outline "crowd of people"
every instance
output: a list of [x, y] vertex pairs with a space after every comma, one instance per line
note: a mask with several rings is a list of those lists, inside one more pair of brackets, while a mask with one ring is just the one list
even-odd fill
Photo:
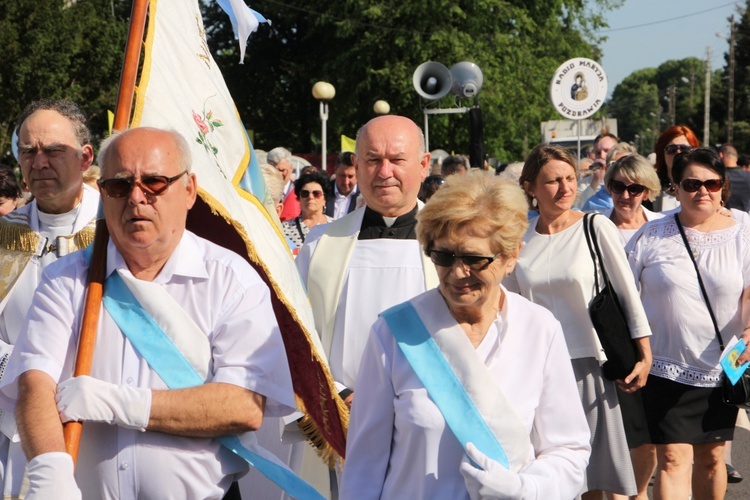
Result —
[[[734, 147], [701, 148], [689, 127], [671, 126], [659, 136], [651, 159], [607, 132], [597, 137], [584, 160], [557, 146], [539, 144], [525, 159], [496, 172], [471, 167], [461, 154], [432, 160], [419, 127], [407, 117], [388, 115], [371, 119], [358, 131], [355, 151], [339, 153], [332, 175], [313, 168], [295, 175], [290, 151], [280, 146], [269, 151], [261, 168], [275, 210], [271, 217], [287, 240], [306, 290], [322, 352], [344, 407], [350, 410], [345, 462], [325, 477], [322, 493], [330, 498], [499, 499], [646, 498], [652, 476], [654, 498], [724, 498], [728, 480], [740, 480], [729, 451], [739, 410], [722, 402], [720, 355], [733, 336], [750, 342], [750, 176]], [[0, 480], [5, 498], [259, 498], [256, 488], [236, 485], [251, 465], [245, 443], [268, 417], [286, 417], [296, 411], [292, 377], [268, 284], [243, 258], [186, 230], [186, 215], [195, 202], [200, 181], [192, 171], [189, 146], [177, 132], [142, 127], [114, 134], [100, 145], [96, 159], [84, 116], [73, 102], [44, 100], [31, 103], [17, 119], [19, 180], [11, 169], [0, 169], [0, 448]], [[72, 376], [92, 257], [89, 251], [100, 203], [110, 237], [106, 260], [106, 285], [91, 376]], [[601, 368], [609, 361], [589, 309], [602, 282], [615, 294], [635, 350], [635, 364], [625, 376], [612, 378]], [[86, 422], [77, 466], [66, 452], [63, 422]], [[294, 462], [292, 470], [307, 479], [311, 469]]]

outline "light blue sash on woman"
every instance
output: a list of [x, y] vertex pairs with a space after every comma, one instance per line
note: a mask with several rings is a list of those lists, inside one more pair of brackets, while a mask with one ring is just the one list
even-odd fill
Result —
[[[134, 347], [170, 389], [181, 389], [203, 385], [205, 381], [177, 348], [164, 331], [141, 305], [118, 273], [114, 271], [106, 281], [103, 302], [106, 309], [117, 325]], [[288, 494], [299, 499], [323, 500], [322, 496], [311, 486], [272, 456], [265, 457], [246, 448], [236, 435], [216, 439], [224, 446], [241, 457], [272, 481]]]
[[387, 310], [381, 314], [395, 338], [399, 347], [443, 416], [448, 426], [464, 449], [469, 441], [474, 443], [479, 450], [508, 469], [509, 461], [505, 451], [461, 383], [443, 354], [425, 326], [411, 302], [405, 302]]

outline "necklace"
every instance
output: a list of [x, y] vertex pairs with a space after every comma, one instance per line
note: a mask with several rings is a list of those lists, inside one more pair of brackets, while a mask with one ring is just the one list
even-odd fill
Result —
[[568, 213], [568, 216], [565, 221], [562, 227], [557, 231], [554, 232], [561, 232], [566, 229], [571, 217], [570, 210]]

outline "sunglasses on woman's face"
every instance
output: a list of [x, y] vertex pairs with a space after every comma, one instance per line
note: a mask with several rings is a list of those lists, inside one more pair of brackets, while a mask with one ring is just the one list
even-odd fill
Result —
[[620, 195], [624, 193], [627, 190], [630, 196], [633, 197], [641, 195], [647, 188], [645, 186], [638, 184], [633, 184], [627, 185], [620, 181], [615, 180], [611, 181], [609, 186], [611, 191], [615, 194]]
[[435, 250], [430, 250], [427, 253], [433, 263], [438, 266], [443, 267], [452, 267], [457, 259], [465, 266], [472, 270], [477, 271], [483, 270], [487, 267], [495, 260], [500, 257], [501, 253], [491, 256], [465, 255], [457, 255], [451, 252]]
[[708, 192], [717, 192], [721, 190], [723, 186], [723, 181], [720, 179], [710, 179], [703, 181], [696, 179], [683, 179], [680, 183], [680, 185], [684, 191], [691, 193], [697, 192], [702, 186], [705, 187]]
[[313, 198], [318, 199], [322, 197], [324, 193], [320, 190], [315, 190], [311, 191], [309, 190], [303, 189], [301, 190], [300, 191], [300, 197], [304, 199], [309, 197], [312, 195]]
[[685, 144], [670, 144], [665, 147], [665, 153], [674, 155], [678, 153], [687, 152], [693, 149], [693, 147], [689, 145]]

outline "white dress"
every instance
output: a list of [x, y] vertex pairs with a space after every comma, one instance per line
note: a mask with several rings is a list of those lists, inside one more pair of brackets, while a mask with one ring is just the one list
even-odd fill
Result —
[[[716, 387], [720, 386], [719, 345], [693, 266], [674, 220], [673, 216], [651, 222], [644, 226], [640, 235], [627, 249], [635, 277], [640, 284], [642, 300], [653, 331], [651, 345], [654, 361], [651, 374], [684, 384], [699, 387]], [[734, 335], [740, 337], [743, 327], [739, 300], [744, 289], [750, 286], [750, 226], [737, 224], [729, 228], [705, 233], [685, 227], [685, 232], [694, 254], [721, 333], [725, 343]]]
[[[523, 239], [524, 244], [514, 271], [503, 283], [512, 291], [516, 291], [530, 300], [549, 309], [562, 324], [571, 358], [594, 357], [602, 362], [606, 360], [587, 310], [589, 303], [595, 294], [594, 267], [584, 234], [583, 218], [561, 232], [549, 235], [536, 233], [537, 217], [529, 221], [529, 227]], [[648, 336], [651, 332], [626, 256], [622, 249], [617, 229], [611, 221], [603, 216], [595, 216], [594, 227], [608, 276], [625, 312], [633, 338]]]
[[[580, 397], [588, 419], [592, 435], [592, 454], [586, 476], [586, 491], [597, 489], [634, 496], [636, 488], [615, 382], [604, 379], [598, 367], [606, 358], [588, 313], [588, 306], [595, 294], [594, 267], [583, 230], [583, 218], [557, 234], [545, 235], [536, 232], [537, 219], [532, 219], [524, 238], [524, 244], [514, 271], [504, 282], [512, 290], [519, 290], [521, 295], [549, 309], [561, 323], [578, 381]], [[609, 219], [603, 216], [595, 216], [593, 224], [608, 276], [624, 310], [633, 339], [648, 336], [651, 332], [617, 229]]]
[[[400, 349], [385, 321], [381, 318], [374, 325], [361, 363], [351, 416], [341, 494], [341, 499], [406, 499], [457, 500], [469, 498], [459, 467], [464, 451]], [[523, 498], [568, 499], [575, 497], [581, 486], [589, 452], [589, 432], [580, 405], [569, 403], [577, 399], [577, 391], [568, 355], [559, 324], [549, 312], [513, 293], [507, 293], [505, 305], [476, 351], [478, 362], [483, 362], [534, 440], [534, 449], [530, 461], [520, 472], [536, 484], [536, 493]], [[433, 289], [419, 297], [433, 294], [434, 308], [447, 308], [441, 296]], [[535, 323], [532, 336], [528, 327], [529, 317]]]

